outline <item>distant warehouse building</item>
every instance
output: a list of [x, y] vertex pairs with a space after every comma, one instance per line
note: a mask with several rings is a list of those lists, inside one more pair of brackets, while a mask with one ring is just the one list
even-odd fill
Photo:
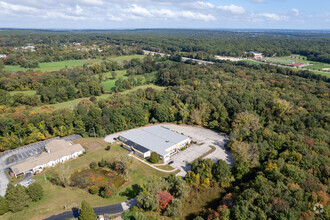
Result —
[[123, 143], [123, 147], [127, 149], [144, 158], [150, 157], [151, 152], [155, 152], [159, 155], [160, 159], [166, 163], [170, 160], [171, 155], [177, 153], [179, 149], [185, 146], [191, 142], [191, 139], [188, 137], [173, 131], [168, 128], [164, 126], [158, 125], [134, 129], [124, 132], [120, 134], [119, 138]]
[[21, 174], [25, 174], [30, 172], [37, 173], [41, 171], [45, 168], [54, 166], [60, 162], [64, 162], [70, 159], [75, 158], [82, 154], [85, 150], [80, 144], [76, 144], [72, 145], [68, 142], [64, 140], [54, 140], [45, 145], [45, 152], [41, 153], [38, 157], [31, 157], [21, 163], [14, 165], [10, 168], [11, 173], [16, 176]]

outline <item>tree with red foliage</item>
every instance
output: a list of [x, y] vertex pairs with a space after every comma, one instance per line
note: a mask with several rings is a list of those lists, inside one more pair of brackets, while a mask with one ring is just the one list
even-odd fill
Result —
[[101, 197], [105, 198], [109, 198], [116, 193], [116, 189], [110, 182], [109, 184], [102, 188], [100, 192]]
[[169, 204], [173, 199], [174, 198], [169, 192], [165, 191], [161, 191], [157, 193], [158, 197], [159, 205], [160, 209], [164, 210]]

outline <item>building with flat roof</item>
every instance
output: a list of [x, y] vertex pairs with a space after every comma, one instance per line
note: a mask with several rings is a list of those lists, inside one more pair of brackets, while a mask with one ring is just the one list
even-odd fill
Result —
[[134, 129], [124, 132], [120, 134], [119, 138], [123, 143], [123, 147], [131, 151], [144, 158], [150, 157], [151, 152], [155, 152], [159, 155], [160, 159], [166, 163], [170, 160], [171, 155], [176, 153], [183, 147], [190, 143], [191, 139], [188, 137], [173, 131], [166, 127], [161, 125], [155, 125], [146, 127]]
[[62, 140], [55, 140], [48, 143], [45, 147], [46, 152], [42, 152], [39, 156], [35, 157], [31, 157], [20, 163], [14, 165], [10, 167], [10, 172], [16, 176], [21, 174], [25, 174], [30, 172], [35, 173], [42, 171], [45, 168], [54, 166], [60, 162], [64, 162], [72, 158], [76, 158], [85, 151], [83, 147], [79, 144], [72, 145], [71, 143], [61, 139]]

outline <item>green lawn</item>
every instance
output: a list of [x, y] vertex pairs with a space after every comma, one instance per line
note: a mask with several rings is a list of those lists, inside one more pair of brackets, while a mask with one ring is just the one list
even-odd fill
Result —
[[[46, 71], [53, 71], [61, 69], [67, 67], [82, 66], [86, 63], [91, 64], [98, 64], [102, 62], [102, 59], [85, 59], [81, 60], [70, 60], [55, 62], [53, 62], [39, 63], [39, 68], [35, 68], [35, 70]], [[125, 60], [130, 60], [134, 58], [139, 58], [143, 59], [144, 55], [127, 55], [129, 56], [125, 56], [111, 57], [106, 59], [109, 61], [117, 61], [122, 62]], [[24, 71], [28, 69], [18, 66], [5, 65], [5, 66], [4, 70], [13, 71]]]
[[106, 80], [101, 83], [103, 84], [106, 91], [111, 91], [111, 89], [115, 87], [115, 83], [117, 79], [121, 77], [125, 79], [127, 78], [126, 73], [127, 75], [127, 70], [122, 70], [118, 71], [113, 71], [117, 73], [117, 75], [116, 79], [113, 79], [111, 73], [112, 72], [105, 73]]
[[11, 96], [12, 95], [13, 95], [21, 93], [27, 96], [32, 96], [36, 94], [36, 91], [32, 90], [28, 91], [13, 91], [9, 92]]
[[[45, 183], [44, 173], [46, 177], [55, 171], [60, 169], [59, 164], [53, 168], [50, 168], [39, 174], [35, 177], [36, 181], [42, 185], [45, 193], [41, 201], [33, 203], [27, 208], [22, 211], [15, 213], [8, 213], [2, 216], [3, 219], [22, 219], [21, 216], [28, 216], [28, 219], [33, 220], [41, 219], [66, 211], [70, 211], [74, 204], [80, 205], [83, 200], [87, 201], [93, 206], [100, 206], [114, 204], [125, 201], [129, 198], [122, 194], [127, 188], [135, 184], [142, 184], [146, 177], [153, 175], [162, 176], [167, 176], [170, 174], [158, 171], [148, 166], [137, 160], [132, 158], [132, 163], [130, 167], [126, 182], [120, 189], [116, 195], [108, 199], [104, 199], [97, 195], [92, 195], [86, 191], [81, 189], [68, 187], [66, 188], [54, 185], [48, 181]], [[113, 144], [110, 151], [103, 149], [108, 145], [100, 138], [83, 138], [73, 141], [76, 143], [81, 143], [83, 146], [88, 148], [86, 154], [76, 159], [66, 162], [65, 165], [70, 168], [70, 173], [88, 168], [90, 162], [95, 161], [100, 161], [102, 158], [107, 159], [114, 157], [118, 158], [122, 155], [127, 155], [129, 152], [117, 144]]]
[[304, 67], [308, 69], [321, 70], [321, 72], [323, 68], [330, 68], [330, 65], [328, 64], [314, 64], [312, 65]]

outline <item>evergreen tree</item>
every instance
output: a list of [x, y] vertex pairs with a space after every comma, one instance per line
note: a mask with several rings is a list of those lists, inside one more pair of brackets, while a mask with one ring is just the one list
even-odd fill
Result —
[[93, 209], [90, 205], [90, 204], [85, 201], [82, 201], [81, 211], [79, 216], [79, 220], [96, 220], [96, 218], [97, 218], [95, 213]]

